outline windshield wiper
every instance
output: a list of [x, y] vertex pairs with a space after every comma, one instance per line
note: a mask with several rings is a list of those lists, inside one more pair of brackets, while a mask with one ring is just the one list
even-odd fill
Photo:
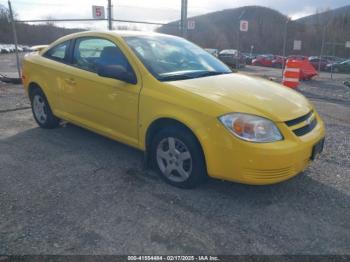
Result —
[[173, 75], [163, 76], [158, 79], [161, 81], [172, 81], [181, 80], [190, 79], [194, 77], [192, 75], [182, 74], [177, 74]]
[[228, 74], [232, 72], [226, 72], [210, 71], [204, 71], [206, 72], [202, 72], [198, 74], [196, 74], [194, 78], [206, 77], [207, 76], [212, 76], [224, 74]]
[[159, 81], [171, 81], [182, 80], [191, 79], [209, 76], [219, 75], [224, 74], [228, 74], [232, 72], [227, 72], [209, 71], [204, 71], [200, 72], [183, 74], [177, 74], [164, 76], [160, 77]]

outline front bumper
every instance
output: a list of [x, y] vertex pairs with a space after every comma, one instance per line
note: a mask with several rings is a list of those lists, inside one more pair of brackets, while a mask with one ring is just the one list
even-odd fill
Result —
[[252, 143], [241, 140], [235, 137], [226, 130], [222, 125], [218, 124], [207, 130], [207, 134], [202, 144], [205, 154], [208, 173], [211, 177], [248, 184], [260, 185], [277, 183], [288, 179], [300, 173], [307, 167], [311, 160], [312, 148], [320, 140], [325, 137], [325, 132], [324, 123], [316, 113], [317, 124], [311, 132], [302, 136], [295, 135], [285, 123], [278, 123], [279, 128], [283, 134], [285, 140], [269, 143]]

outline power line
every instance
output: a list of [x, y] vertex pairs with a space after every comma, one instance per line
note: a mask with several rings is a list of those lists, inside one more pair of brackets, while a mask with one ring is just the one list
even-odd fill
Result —
[[[43, 20], [39, 19], [29, 20], [17, 20], [14, 22], [21, 23], [35, 23], [56, 22], [73, 22], [96, 21], [94, 22], [102, 21], [106, 21], [109, 19], [90, 19], [86, 18], [88, 19], [49, 19]], [[118, 22], [133, 23], [140, 24], [159, 25], [166, 25], [167, 23], [154, 22], [148, 21], [142, 21], [126, 20], [116, 19], [112, 19], [113, 22]]]

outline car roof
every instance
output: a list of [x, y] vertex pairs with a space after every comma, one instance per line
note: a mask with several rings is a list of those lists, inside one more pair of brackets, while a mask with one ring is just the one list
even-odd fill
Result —
[[45, 53], [47, 50], [56, 45], [65, 41], [67, 41], [80, 37], [97, 37], [110, 36], [118, 38], [120, 38], [128, 36], [164, 36], [173, 38], [177, 38], [177, 36], [170, 35], [153, 32], [141, 31], [134, 31], [114, 30], [110, 31], [104, 30], [95, 30], [91, 31], [84, 31], [71, 34], [59, 38], [53, 42], [46, 48], [40, 51], [41, 54]]
[[145, 31], [134, 31], [114, 30], [110, 31], [104, 30], [95, 30], [93, 31], [86, 31], [70, 34], [59, 39], [70, 39], [85, 36], [93, 36], [97, 34], [102, 35], [107, 35], [117, 37], [136, 36], [160, 36], [177, 37], [170, 35], [153, 32]]
[[220, 54], [233, 54], [237, 53], [237, 50], [235, 49], [225, 49], [221, 51], [220, 50]]

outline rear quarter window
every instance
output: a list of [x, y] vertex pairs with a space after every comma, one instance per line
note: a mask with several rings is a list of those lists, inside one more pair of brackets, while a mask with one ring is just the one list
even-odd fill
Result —
[[66, 58], [69, 45], [70, 40], [65, 42], [61, 43], [51, 48], [47, 51], [45, 53], [43, 56], [50, 59], [61, 62], [64, 62]]

